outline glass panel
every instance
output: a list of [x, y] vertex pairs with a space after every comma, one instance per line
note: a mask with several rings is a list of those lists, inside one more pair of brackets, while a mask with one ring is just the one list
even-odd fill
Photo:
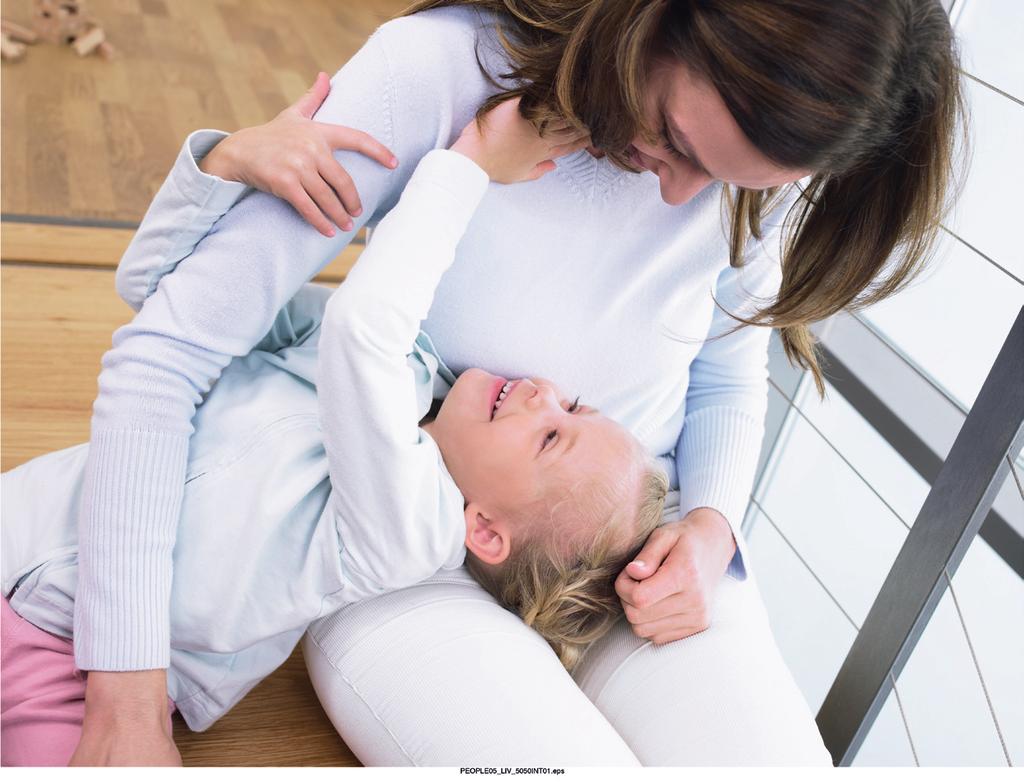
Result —
[[1011, 760], [1016, 764], [1024, 763], [1024, 582], [983, 540], [977, 539], [972, 544], [953, 579], [953, 585], [967, 631]]
[[961, 43], [963, 70], [1019, 99], [1024, 101], [1024, 59], [1019, 54], [1021, 44], [1024, 40], [1024, 4], [1017, 0], [966, 0], [961, 4], [956, 21], [956, 34]]
[[960, 242], [946, 235], [937, 260], [930, 273], [902, 293], [866, 310], [862, 314], [889, 342], [947, 393], [968, 409], [973, 403], [1024, 301], [1024, 288]]

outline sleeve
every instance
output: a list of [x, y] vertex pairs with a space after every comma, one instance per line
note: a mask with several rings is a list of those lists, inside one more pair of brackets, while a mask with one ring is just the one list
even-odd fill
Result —
[[159, 280], [189, 254], [223, 214], [250, 189], [245, 184], [227, 181], [201, 171], [198, 164], [207, 153], [228, 134], [214, 130], [196, 130], [187, 137], [168, 176], [156, 195], [118, 266], [115, 281], [118, 295], [138, 313], [146, 298], [155, 290]]
[[747, 317], [777, 295], [782, 274], [777, 254], [770, 249], [778, 243], [778, 232], [773, 232], [755, 244], [741, 268], [726, 267], [717, 278], [715, 296], [719, 304], [715, 308], [707, 339], [690, 366], [690, 381], [686, 399], [686, 414], [676, 449], [676, 466], [680, 490], [680, 513], [684, 515], [697, 507], [709, 507], [721, 513], [729, 523], [738, 546], [727, 572], [738, 579], [746, 579], [746, 545], [739, 529], [749, 500], [764, 431], [764, 420], [767, 407], [767, 355], [770, 328], [747, 326], [729, 333], [738, 323], [728, 312]]
[[354, 600], [421, 581], [438, 570], [462, 543], [465, 529], [451, 524], [452, 514], [462, 511], [461, 495], [455, 505], [442, 479], [443, 468], [436, 446], [420, 428], [414, 380], [406, 358], [428, 313], [439, 279], [455, 258], [456, 247], [488, 185], [488, 176], [468, 158], [448, 150], [435, 150], [424, 157], [397, 206], [376, 228], [372, 240], [345, 282], [329, 300], [321, 335], [318, 398], [333, 491], [328, 511], [340, 535], [342, 565]]
[[[355, 181], [365, 208], [353, 230], [328, 239], [306, 224], [288, 204], [264, 193], [250, 192], [240, 199], [154, 289], [132, 322], [114, 333], [111, 349], [104, 355], [92, 417], [90, 445], [79, 517], [79, 570], [74, 623], [75, 660], [81, 670], [131, 670], [167, 668], [169, 661], [169, 610], [173, 551], [182, 498], [189, 443], [196, 406], [231, 359], [248, 352], [270, 329], [279, 312], [301, 286], [341, 250], [359, 228], [393, 201], [424, 149], [432, 145], [451, 116], [447, 112], [456, 83], [419, 77], [416, 100], [400, 106], [381, 34], [383, 27], [333, 78], [331, 92], [315, 119], [362, 129], [389, 145], [403, 164], [393, 172], [353, 152], [335, 153]], [[153, 284], [153, 273], [142, 273], [131, 286], [137, 290]], [[183, 253], [178, 250], [157, 255], [167, 260]], [[433, 101], [434, 113], [419, 110]]]

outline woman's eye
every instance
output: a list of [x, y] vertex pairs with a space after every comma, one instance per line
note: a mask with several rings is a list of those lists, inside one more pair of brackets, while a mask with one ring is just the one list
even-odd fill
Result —
[[667, 125], [662, 128], [661, 134], [664, 141], [663, 148], [673, 156], [680, 159], [688, 159], [688, 156], [673, 146], [669, 139]]

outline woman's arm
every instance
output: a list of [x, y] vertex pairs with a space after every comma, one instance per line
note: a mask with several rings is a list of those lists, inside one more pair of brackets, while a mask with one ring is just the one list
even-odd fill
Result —
[[[335, 182], [353, 215], [362, 209], [351, 178], [331, 154], [336, 150], [358, 151], [388, 168], [395, 168], [397, 161], [388, 149], [367, 134], [347, 127], [309, 121], [330, 92], [326, 74], [321, 73], [309, 91], [267, 124], [229, 134], [213, 130], [199, 130], [190, 134], [119, 264], [115, 280], [119, 295], [137, 312], [164, 275], [172, 271], [251, 186], [268, 193], [281, 183], [288, 183], [279, 194], [327, 237], [335, 234], [324, 212], [347, 231], [353, 223], [334, 190], [326, 186], [327, 181]], [[299, 183], [302, 176], [315, 175], [327, 195], [310, 186], [308, 194]], [[226, 161], [243, 161], [245, 166], [230, 165], [217, 156], [227, 149]], [[321, 198], [315, 205], [310, 196], [315, 193]]]
[[781, 275], [777, 257], [778, 232], [771, 232], [761, 242], [753, 243], [744, 266], [721, 271], [714, 291], [717, 302], [707, 339], [691, 365], [686, 414], [676, 449], [682, 519], [658, 527], [634, 562], [622, 572], [615, 584], [635, 633], [663, 644], [704, 630], [711, 623], [710, 606], [723, 572], [745, 580], [745, 547], [739, 529], [748, 502], [762, 440], [767, 399], [767, 346], [771, 331], [763, 327], [745, 327], [728, 334], [737, 323], [728, 313], [746, 316], [776, 296]]

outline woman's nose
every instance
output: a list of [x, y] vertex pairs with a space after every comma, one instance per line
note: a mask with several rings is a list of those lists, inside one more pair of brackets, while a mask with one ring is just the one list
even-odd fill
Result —
[[684, 173], [672, 172], [660, 176], [660, 185], [663, 201], [674, 206], [685, 204], [697, 195], [713, 181], [711, 177], [699, 171], [690, 170]]

